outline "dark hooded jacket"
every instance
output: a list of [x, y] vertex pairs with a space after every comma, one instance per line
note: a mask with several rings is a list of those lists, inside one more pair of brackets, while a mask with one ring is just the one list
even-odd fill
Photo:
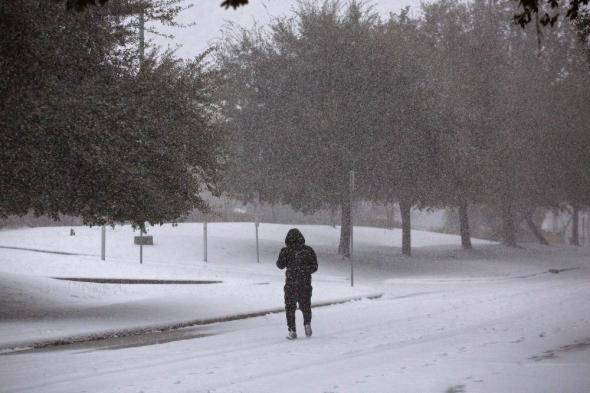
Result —
[[318, 268], [317, 258], [313, 249], [305, 244], [305, 238], [298, 229], [294, 228], [288, 231], [285, 241], [286, 247], [281, 249], [276, 265], [280, 269], [286, 269], [286, 286], [311, 286], [311, 274], [316, 272]]

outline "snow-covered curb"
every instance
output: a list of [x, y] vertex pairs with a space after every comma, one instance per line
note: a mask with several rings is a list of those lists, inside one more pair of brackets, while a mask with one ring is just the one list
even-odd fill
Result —
[[[109, 330], [88, 334], [65, 337], [58, 337], [44, 340], [34, 341], [23, 341], [4, 344], [0, 346], [0, 354], [27, 350], [44, 348], [70, 344], [104, 340], [113, 338], [130, 336], [162, 332], [194, 326], [225, 322], [258, 317], [270, 314], [284, 312], [284, 307], [252, 312], [209, 318], [175, 322], [176, 323], [155, 324], [132, 328], [118, 329]], [[382, 297], [383, 293], [375, 293], [368, 295], [335, 299], [312, 303], [312, 308], [322, 307], [363, 300], [374, 300]]]

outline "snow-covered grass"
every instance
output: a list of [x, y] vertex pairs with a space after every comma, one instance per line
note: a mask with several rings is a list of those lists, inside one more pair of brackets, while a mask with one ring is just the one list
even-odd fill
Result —
[[[75, 236], [69, 236], [69, 228], [57, 227], [0, 231], [0, 246], [14, 248], [0, 248], [0, 312], [5, 322], [0, 325], [0, 346], [9, 347], [31, 342], [147, 326], [158, 326], [192, 320], [213, 318], [279, 308], [283, 301], [282, 286], [284, 274], [273, 265], [288, 227], [260, 225], [261, 261], [256, 263], [254, 224], [209, 224], [208, 264], [202, 261], [202, 226], [198, 224], [167, 225], [149, 230], [155, 239], [153, 246], [144, 246], [144, 264], [139, 265], [138, 248], [133, 242], [134, 231], [129, 227], [118, 227], [107, 230], [107, 261], [100, 261], [100, 228], [75, 227]], [[366, 286], [349, 287], [344, 276], [321, 271], [316, 276], [315, 301], [322, 302], [372, 294], [374, 290]], [[218, 280], [223, 283], [202, 285], [145, 285], [101, 284], [55, 280], [51, 277], [147, 278], [151, 279]], [[52, 252], [66, 252], [72, 255], [57, 254]]]
[[[84, 256], [100, 256], [100, 227], [74, 227], [76, 236], [69, 236], [70, 227], [42, 227], [0, 231], [0, 246], [10, 246], [80, 254]], [[154, 236], [154, 247], [144, 247], [144, 257], [146, 264], [191, 265], [203, 261], [203, 226], [199, 223], [187, 223], [176, 226], [168, 225], [151, 227], [148, 234]], [[255, 237], [255, 227], [253, 223], [208, 223], [208, 260], [213, 263], [250, 263], [256, 261]], [[401, 248], [401, 233], [399, 229], [388, 229], [364, 227], [355, 227], [355, 250], [361, 255], [367, 251], [376, 251], [389, 252]], [[140, 234], [129, 226], [118, 226], [106, 229], [107, 249], [106, 253], [108, 261], [137, 262], [139, 258], [138, 247], [133, 244], [133, 236]], [[299, 227], [307, 238], [307, 243], [320, 251], [329, 255], [336, 251], [339, 239], [340, 229], [327, 226], [303, 225]], [[259, 235], [262, 261], [271, 261], [275, 259], [279, 249], [283, 246], [284, 237], [290, 226], [277, 224], [263, 224], [259, 225]], [[457, 236], [423, 231], [412, 231], [413, 246], [418, 248], [427, 247], [451, 246], [456, 247], [460, 244]], [[475, 240], [475, 244], [491, 244], [487, 241]]]
[[[383, 298], [314, 309], [313, 339], [290, 343], [282, 339], [285, 326], [283, 314], [177, 330], [169, 340], [156, 333], [153, 338], [121, 339], [51, 351], [0, 355], [0, 392], [34, 391], [39, 392], [102, 391], [115, 392], [273, 392], [279, 390], [289, 392], [590, 392], [590, 250], [572, 247], [549, 247], [527, 244], [523, 248], [509, 249], [494, 243], [476, 240], [472, 251], [461, 250], [458, 236], [412, 231], [413, 257], [400, 256], [400, 231], [375, 228], [355, 228], [355, 288], [349, 288], [350, 263], [336, 254], [339, 230], [326, 226], [298, 226], [318, 253], [320, 269], [314, 277], [314, 300], [318, 302], [383, 292]], [[83, 254], [65, 255], [0, 247], [0, 348], [34, 341], [236, 314], [281, 307], [283, 273], [273, 266], [289, 225], [260, 224], [260, 264], [256, 263], [255, 235], [253, 223], [209, 223], [208, 263], [202, 262], [202, 224], [184, 224], [151, 228], [155, 246], [144, 246], [144, 264], [139, 266], [139, 249], [133, 243], [134, 232], [128, 227], [107, 228], [107, 261], [100, 261], [100, 228], [75, 228], [76, 236], [69, 237], [69, 227], [35, 228], [0, 231], [0, 246]], [[88, 277], [222, 280], [221, 284], [193, 285], [136, 285], [87, 283], [55, 280], [49, 277]], [[570, 269], [557, 274], [548, 273], [548, 269]]]

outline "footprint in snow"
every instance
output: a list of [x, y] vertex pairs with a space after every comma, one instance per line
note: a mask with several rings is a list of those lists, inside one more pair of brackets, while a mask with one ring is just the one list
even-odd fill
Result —
[[465, 385], [457, 385], [449, 387], [445, 391], [445, 393], [464, 393], [465, 391]]

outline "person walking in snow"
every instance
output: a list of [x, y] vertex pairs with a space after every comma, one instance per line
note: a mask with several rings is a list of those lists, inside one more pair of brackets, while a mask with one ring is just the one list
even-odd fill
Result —
[[303, 314], [305, 334], [308, 338], [312, 335], [311, 324], [312, 313], [311, 308], [312, 287], [311, 282], [311, 275], [317, 271], [318, 267], [317, 258], [313, 249], [309, 246], [305, 245], [305, 238], [298, 229], [294, 228], [289, 230], [285, 240], [286, 247], [281, 249], [276, 265], [280, 269], [286, 269], [286, 279], [284, 289], [285, 310], [288, 328], [288, 339], [297, 339], [295, 316], [295, 312], [298, 304]]

